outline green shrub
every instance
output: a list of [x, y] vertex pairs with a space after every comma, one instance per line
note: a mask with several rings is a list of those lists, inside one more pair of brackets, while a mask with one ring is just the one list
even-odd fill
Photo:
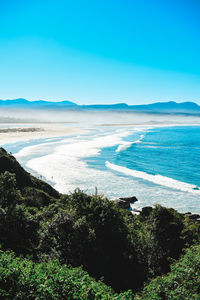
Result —
[[150, 284], [146, 286], [141, 294], [136, 297], [136, 299], [149, 300], [177, 299], [178, 300], [200, 300], [200, 245], [196, 245], [187, 250], [185, 255], [177, 262], [173, 263], [171, 266], [171, 272], [166, 275], [160, 276], [153, 280]]
[[0, 293], [1, 299], [49, 299], [47, 300], [56, 299], [128, 299], [133, 299], [133, 295], [130, 291], [119, 295], [115, 294], [112, 289], [100, 281], [97, 282], [84, 271], [80, 268], [70, 268], [65, 265], [60, 265], [58, 261], [53, 261], [46, 263], [37, 264], [27, 259], [16, 258], [13, 253], [0, 251]]
[[[121, 209], [114, 203], [101, 195], [88, 195], [77, 189], [70, 195], [61, 195], [49, 185], [26, 172], [15, 159], [0, 147], [0, 243], [3, 250], [13, 250], [17, 254], [30, 259], [15, 258], [11, 253], [1, 253], [0, 264], [0, 294], [2, 299], [123, 299], [134, 299], [131, 291], [119, 294], [115, 294], [105, 283], [118, 292], [130, 289], [135, 292], [141, 290], [146, 283], [153, 279], [150, 285], [145, 287], [142, 296], [138, 295], [139, 299], [190, 299], [200, 299], [197, 286], [199, 273], [198, 269], [194, 268], [195, 263], [199, 269], [198, 247], [191, 248], [182, 260], [171, 267], [171, 271], [168, 275], [155, 278], [156, 276], [166, 274], [170, 271], [170, 264], [183, 254], [184, 249], [200, 242], [200, 223], [188, 215], [183, 215], [174, 210], [157, 205], [153, 208], [149, 207], [143, 208], [139, 215], [133, 215], [127, 210]], [[104, 283], [95, 280], [88, 275], [98, 280], [103, 277]], [[81, 265], [85, 271], [79, 268], [72, 269]], [[67, 267], [70, 263], [71, 268]]]

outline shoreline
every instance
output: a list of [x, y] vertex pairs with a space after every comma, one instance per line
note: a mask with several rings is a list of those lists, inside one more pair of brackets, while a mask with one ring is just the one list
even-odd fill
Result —
[[[0, 123], [0, 146], [5, 146], [3, 145], [26, 141], [38, 139], [43, 139], [47, 138], [60, 137], [68, 136], [76, 134], [83, 134], [88, 132], [88, 129], [77, 127], [69, 127], [61, 125], [58, 125], [58, 123]], [[196, 123], [179, 123], [157, 124], [150, 124], [152, 123], [146, 124], [107, 124], [101, 123], [103, 124], [92, 124], [96, 127], [106, 126], [107, 127], [128, 127], [143, 128], [147, 127], [152, 128], [157, 128], [183, 126], [200, 126], [200, 124]]]
[[[78, 142], [79, 140], [79, 134], [83, 134], [88, 133], [88, 128], [80, 128], [49, 124], [40, 124], [40, 126], [34, 123], [30, 129], [30, 123], [26, 128], [26, 124], [20, 124], [21, 126], [17, 128], [18, 134], [16, 138], [16, 132], [13, 132], [12, 135], [14, 134], [14, 139], [10, 133], [3, 133], [4, 137], [6, 135], [13, 140], [8, 146], [16, 143], [17, 148], [18, 142], [22, 142], [18, 146], [22, 148], [23, 142], [29, 141], [36, 144], [24, 146], [29, 150], [35, 155], [37, 147], [38, 140], [46, 139], [55, 137], [66, 138], [73, 134], [75, 138], [77, 133], [78, 137]], [[56, 168], [60, 165], [60, 160], [52, 153], [47, 153], [46, 156], [47, 161], [51, 157], [50, 162], [57, 161], [53, 173], [57, 170], [56, 175], [48, 176], [52, 172], [49, 170], [48, 174], [44, 174], [51, 166], [44, 161], [45, 157], [41, 154], [41, 158], [38, 151], [38, 157], [33, 157], [32, 159], [24, 160], [23, 156], [26, 157], [27, 155], [19, 153], [15, 156], [17, 157], [22, 156], [22, 161], [27, 168], [39, 176], [42, 175], [45, 181], [49, 183], [62, 193], [66, 193], [66, 189], [70, 191], [74, 190], [78, 186], [84, 190], [89, 188], [84, 186], [85, 182], [83, 178], [83, 183], [76, 182], [77, 178], [79, 179], [79, 175], [76, 177], [74, 172], [72, 172], [72, 177], [67, 174], [60, 176], [62, 172], [60, 173], [59, 169]], [[140, 203], [146, 202], [146, 198], [148, 203], [152, 202], [153, 203], [158, 202], [159, 204], [160, 199], [159, 195], [161, 189], [164, 189], [164, 193], [162, 201], [168, 208], [168, 204], [165, 200], [169, 193], [168, 189], [172, 188], [173, 194], [177, 193], [177, 197], [180, 201], [182, 199], [184, 206], [185, 204], [185, 198], [181, 196], [181, 193], [187, 193], [190, 199], [193, 207], [194, 196], [200, 193], [200, 190], [193, 189], [192, 192], [188, 191], [183, 191], [179, 189], [170, 187], [168, 186], [147, 180], [149, 184], [145, 184], [146, 180], [142, 177], [139, 178], [132, 175], [129, 181], [133, 181], [131, 184], [124, 179], [124, 184], [130, 185], [130, 189], [136, 189], [135, 185], [139, 182], [139, 188], [141, 184], [141, 188], [137, 189], [137, 194], [135, 194], [139, 200], [136, 206], [139, 208], [142, 204]], [[97, 183], [93, 179], [97, 178], [100, 192], [102, 184], [101, 175], [98, 169], [92, 170], [94, 169], [86, 168], [85, 161], [84, 161], [82, 153], [77, 157], [77, 154], [79, 154], [79, 148], [78, 146], [79, 142], [74, 144], [76, 145], [70, 147], [71, 139], [64, 152], [69, 154], [61, 164], [61, 169], [65, 164], [65, 169], [71, 170], [73, 164], [76, 168], [75, 172], [78, 168], [76, 167], [80, 168], [82, 175], [85, 171], [93, 187], [95, 187]], [[186, 126], [188, 127], [193, 126], [199, 126], [199, 124], [180, 124], [175, 123], [171, 124], [141, 125], [131, 125], [127, 126], [138, 131], [138, 129], [151, 129], [167, 127]], [[151, 193], [152, 189], [151, 184], [157, 184], [157, 192], [156, 197], [152, 198], [153, 193]], [[103, 190], [102, 193], [106, 194], [110, 198], [115, 198], [119, 196], [118, 193], [113, 192], [117, 195], [109, 195], [114, 194], [109, 191], [108, 193]], [[81, 142], [89, 144], [92, 142], [84, 141], [80, 136]], [[143, 184], [148, 192], [141, 191]], [[12, 128], [9, 130], [16, 130], [15, 124], [12, 124]], [[121, 196], [126, 197], [132, 194], [127, 194], [122, 193]], [[189, 210], [196, 214], [196, 207], [194, 211], [191, 207]], [[23, 127], [25, 131], [30, 130], [30, 132], [20, 132]], [[95, 150], [92, 144], [91, 152], [96, 151], [96, 145]], [[37, 167], [38, 163], [40, 165], [44, 165], [42, 169]], [[112, 176], [109, 175], [108, 182], [112, 179]], [[66, 147], [62, 143], [57, 146]], [[158, 176], [153, 176], [154, 179], [159, 179]], [[7, 130], [9, 126], [5, 128], [5, 125], [3, 130]], [[121, 133], [117, 131], [116, 134], [117, 136]], [[86, 152], [87, 156], [90, 152], [89, 150]], [[30, 165], [30, 163], [36, 163], [36, 165]], [[185, 182], [179, 182], [182, 184], [185, 186]], [[119, 127], [123, 128], [123, 126], [116, 124]], [[0, 143], [1, 139], [2, 133], [0, 133]], [[112, 191], [115, 191], [114, 185], [112, 189]], [[113, 180], [117, 180], [117, 176], [116, 178], [113, 177]], [[196, 187], [195, 184], [190, 190]], [[110, 138], [106, 141], [110, 143]], [[47, 140], [51, 145], [51, 140]], [[124, 174], [118, 175], [124, 177]], [[32, 132], [35, 127], [36, 131]], [[98, 125], [94, 126], [94, 127], [98, 128]], [[70, 169], [66, 167], [70, 165]], [[61, 181], [61, 177], [65, 178]], [[171, 178], [163, 178], [169, 180]], [[148, 173], [144, 175], [147, 177]], [[125, 125], [124, 129], [128, 127], [126, 126]], [[12, 149], [11, 152], [15, 153]], [[97, 141], [98, 139], [97, 135], [96, 137]], [[131, 170], [134, 172], [137, 170]], [[149, 196], [149, 191], [150, 193], [150, 199]], [[102, 138], [100, 140], [102, 143]], [[146, 203], [145, 205], [150, 205]], [[89, 128], [91, 129], [91, 125]], [[68, 186], [66, 186], [66, 182]], [[43, 152], [40, 153], [44, 154]]]
[[[14, 127], [1, 128], [0, 133], [0, 146], [3, 146], [7, 144], [10, 144], [18, 142], [28, 141], [37, 139], [41, 139], [57, 137], [74, 135], [77, 134], [77, 135], [85, 133], [87, 131], [77, 127], [67, 127], [55, 124], [41, 124], [41, 125], [36, 127], [35, 125], [34, 127], [28, 126], [29, 127], [22, 126]], [[23, 125], [25, 124], [20, 124]], [[27, 124], [30, 125], [32, 124]]]

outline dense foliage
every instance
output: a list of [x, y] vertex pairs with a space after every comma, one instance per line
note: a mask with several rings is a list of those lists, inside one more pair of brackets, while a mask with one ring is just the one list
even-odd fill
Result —
[[[90, 196], [77, 189], [70, 195], [61, 195], [46, 183], [32, 176], [23, 169], [15, 159], [4, 150], [0, 148], [0, 242], [2, 249], [0, 261], [0, 295], [5, 299], [56, 299], [60, 298], [77, 299], [133, 299], [135, 294], [140, 292], [146, 283], [144, 291], [137, 295], [138, 299], [167, 299], [168, 295], [173, 299], [185, 299], [172, 297], [167, 291], [174, 291], [174, 296], [179, 293], [178, 286], [169, 283], [178, 275], [181, 282], [181, 261], [173, 264], [170, 271], [171, 262], [177, 260], [184, 253], [184, 249], [194, 244], [199, 244], [200, 232], [200, 223], [188, 215], [179, 214], [177, 211], [159, 206], [143, 208], [139, 215], [134, 215], [127, 210], [122, 209], [116, 204], [101, 195], [94, 194]], [[199, 265], [198, 246], [190, 249], [182, 260], [185, 270], [191, 268], [195, 278]], [[200, 294], [199, 290], [195, 288], [196, 281], [193, 286], [184, 285], [180, 293], [184, 295], [194, 297]], [[198, 267], [189, 264], [188, 254], [192, 257]], [[116, 294], [129, 289], [133, 291]], [[17, 257], [13, 254], [8, 251], [14, 251]], [[184, 294], [186, 289], [188, 290], [188, 294]], [[147, 284], [153, 279], [149, 286]], [[78, 267], [82, 266], [83, 270]]]
[[194, 246], [187, 250], [185, 255], [177, 262], [172, 264], [171, 268], [171, 272], [166, 275], [160, 276], [153, 280], [150, 284], [146, 286], [141, 294], [136, 297], [136, 299], [152, 300], [153, 299], [160, 300], [164, 299], [168, 299], [191, 300], [200, 299], [200, 245]]
[[80, 268], [70, 268], [65, 265], [60, 265], [58, 261], [55, 260], [48, 263], [35, 263], [27, 259], [16, 258], [13, 253], [5, 252], [0, 251], [0, 291], [1, 299], [49, 299], [47, 300], [55, 299], [127, 299], [133, 296], [131, 292], [127, 292], [120, 294], [115, 294], [112, 289], [100, 281], [97, 282], [84, 271]]

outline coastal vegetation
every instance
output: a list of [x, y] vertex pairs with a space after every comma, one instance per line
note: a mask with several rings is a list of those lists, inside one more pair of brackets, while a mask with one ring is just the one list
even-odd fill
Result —
[[48, 184], [34, 177], [24, 170], [14, 157], [1, 148], [0, 153], [0, 290], [0, 299], [150, 299], [199, 299], [200, 295], [200, 224], [198, 215], [182, 214], [171, 208], [166, 208], [157, 204], [153, 207], [144, 207], [139, 215], [134, 215], [126, 209], [122, 209], [119, 205], [99, 194], [88, 195], [78, 189], [71, 194], [67, 195], [60, 194]]

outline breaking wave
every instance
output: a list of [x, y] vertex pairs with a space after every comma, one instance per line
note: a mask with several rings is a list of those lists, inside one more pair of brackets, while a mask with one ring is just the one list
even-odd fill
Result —
[[164, 176], [160, 175], [153, 175], [140, 171], [134, 170], [121, 166], [113, 164], [108, 161], [105, 162], [106, 167], [115, 171], [122, 173], [126, 175], [131, 176], [145, 180], [149, 181], [156, 184], [164, 186], [170, 188], [186, 192], [188, 192], [200, 195], [200, 190], [197, 186], [183, 182]]
[[144, 135], [141, 135], [139, 139], [135, 141], [131, 142], [124, 142], [120, 145], [118, 147], [115, 152], [119, 152], [124, 151], [131, 147], [133, 145], [131, 144], [136, 144], [141, 143], [143, 138], [144, 138]]

